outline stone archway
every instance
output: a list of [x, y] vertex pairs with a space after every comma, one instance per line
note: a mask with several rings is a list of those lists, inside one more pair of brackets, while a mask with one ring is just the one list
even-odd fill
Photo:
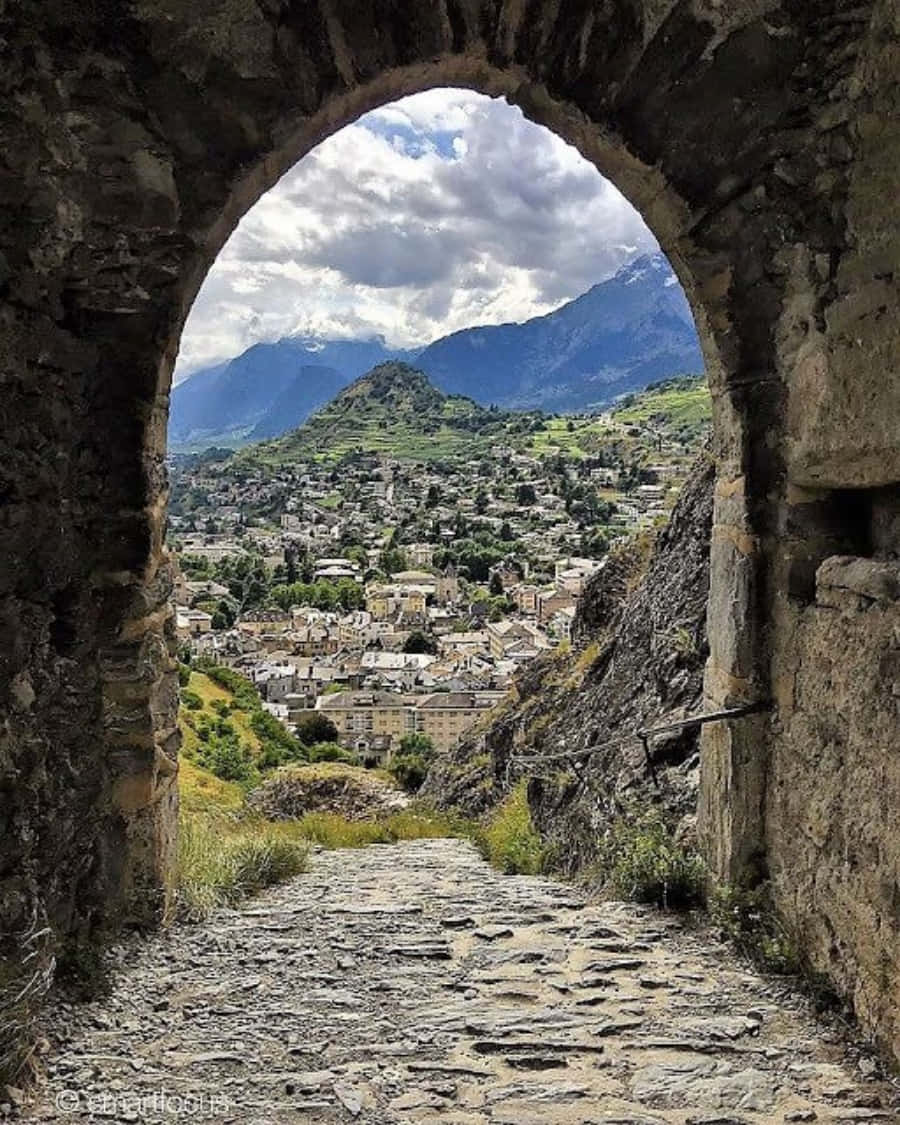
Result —
[[177, 743], [169, 579], [163, 545], [166, 492], [164, 448], [169, 382], [181, 326], [205, 272], [241, 215], [304, 151], [368, 108], [435, 85], [462, 85], [507, 97], [583, 151], [640, 209], [676, 268], [694, 307], [712, 381], [719, 469], [713, 550], [707, 695], [712, 707], [772, 697], [776, 712], [717, 727], [705, 740], [702, 829], [715, 873], [732, 880], [754, 866], [769, 868], [783, 910], [806, 932], [813, 963], [831, 973], [885, 1040], [897, 1043], [900, 836], [890, 816], [900, 794], [898, 763], [886, 757], [897, 723], [892, 694], [898, 536], [900, 303], [894, 213], [900, 145], [896, 0], [846, 4], [754, 0], [737, 8], [710, 0], [444, 0], [433, 5], [362, 0], [130, 0], [22, 0], [0, 8], [3, 86], [0, 261], [4, 440], [0, 453], [0, 716], [4, 841], [0, 910], [7, 934], [26, 928], [37, 911], [62, 934], [91, 930], [117, 918], [150, 919], [163, 907], [172, 854]]

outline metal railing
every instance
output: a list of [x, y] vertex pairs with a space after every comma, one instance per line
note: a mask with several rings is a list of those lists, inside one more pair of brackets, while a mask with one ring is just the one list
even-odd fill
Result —
[[602, 751], [623, 746], [638, 740], [642, 744], [648, 771], [656, 787], [659, 788], [659, 782], [650, 746], [651, 740], [657, 736], [680, 730], [701, 727], [707, 723], [737, 719], [770, 710], [772, 705], [769, 701], [758, 701], [739, 706], [701, 714], [663, 724], [656, 727], [640, 728], [635, 732], [621, 735], [604, 743], [592, 745], [577, 751], [562, 751], [545, 754], [512, 756], [507, 760], [507, 778], [513, 765], [534, 765], [556, 762], [567, 762], [581, 782], [586, 780], [578, 763]]

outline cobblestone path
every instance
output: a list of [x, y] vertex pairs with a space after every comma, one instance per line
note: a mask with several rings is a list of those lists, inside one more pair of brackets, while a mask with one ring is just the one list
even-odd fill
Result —
[[871, 1059], [847, 1053], [836, 1036], [813, 1023], [788, 988], [751, 973], [723, 946], [672, 918], [632, 905], [589, 902], [566, 885], [540, 878], [502, 876], [489, 868], [466, 841], [437, 840], [314, 855], [309, 873], [205, 924], [123, 944], [113, 995], [88, 1005], [61, 1006], [53, 1012], [47, 1083], [32, 1117], [41, 1121], [170, 1121], [185, 1118], [254, 1124], [283, 1122], [440, 1123], [444, 1125], [600, 1125], [748, 1125], [759, 1122], [900, 1122], [892, 1086], [876, 1080]]

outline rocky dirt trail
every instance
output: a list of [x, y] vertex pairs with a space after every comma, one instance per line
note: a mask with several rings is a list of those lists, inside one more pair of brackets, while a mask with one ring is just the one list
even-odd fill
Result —
[[803, 1003], [785, 987], [746, 970], [725, 947], [674, 919], [633, 905], [590, 902], [570, 887], [544, 878], [502, 876], [488, 867], [466, 841], [438, 840], [315, 854], [307, 874], [205, 924], [123, 944], [118, 954], [121, 964], [111, 996], [84, 1006], [58, 1006], [51, 1014], [46, 1086], [28, 1116], [35, 1121], [172, 1121], [179, 1118], [249, 1123], [332, 1122], [524, 1125], [748, 1125], [760, 1122], [900, 1122], [892, 1087], [872, 1078], [872, 1060], [847, 1054], [836, 1035], [810, 1021]]

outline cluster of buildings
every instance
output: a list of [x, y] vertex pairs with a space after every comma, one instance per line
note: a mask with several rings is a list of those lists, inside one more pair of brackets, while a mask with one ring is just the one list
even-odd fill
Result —
[[191, 603], [229, 596], [228, 588], [214, 581], [189, 581], [180, 574], [175, 585], [178, 638], [196, 654], [209, 656], [242, 672], [255, 683], [268, 709], [291, 726], [310, 710], [323, 711], [336, 725], [341, 743], [369, 763], [385, 764], [406, 733], [427, 734], [438, 750], [451, 749], [462, 733], [505, 694], [519, 668], [569, 635], [582, 583], [603, 564], [595, 560], [571, 558], [560, 561], [555, 581], [544, 586], [521, 580], [513, 567], [505, 573], [504, 591], [516, 609], [498, 620], [483, 619], [484, 599], [474, 600], [454, 572], [407, 571], [365, 586], [366, 608], [344, 613], [324, 611], [305, 606], [244, 612], [228, 629], [213, 629], [213, 615]]
[[[426, 733], [438, 749], [447, 749], [506, 692], [520, 667], [569, 637], [583, 585], [604, 563], [577, 552], [587, 525], [572, 503], [573, 488], [583, 498], [586, 489], [606, 501], [605, 531], [612, 541], [659, 520], [671, 506], [687, 467], [674, 458], [651, 467], [647, 483], [616, 493], [614, 469], [558, 456], [552, 469], [545, 458], [497, 445], [473, 470], [471, 464], [407, 462], [358, 454], [336, 465], [311, 461], [281, 469], [243, 468], [238, 476], [219, 461], [174, 471], [170, 540], [177, 557], [187, 561], [176, 587], [178, 636], [191, 649], [240, 670], [257, 684], [266, 706], [290, 725], [312, 709], [329, 715], [343, 744], [367, 762], [385, 763], [406, 733]], [[226, 627], [211, 609], [216, 603], [234, 601], [225, 576], [228, 562], [250, 551], [274, 575], [293, 553], [307, 560], [307, 581], [357, 583], [364, 592], [364, 608], [342, 613], [299, 604], [288, 609], [242, 609]], [[480, 535], [509, 551], [476, 579], [446, 562], [460, 539]], [[387, 574], [382, 565], [385, 550], [401, 543], [402, 569]], [[203, 568], [218, 578], [189, 578]]]

